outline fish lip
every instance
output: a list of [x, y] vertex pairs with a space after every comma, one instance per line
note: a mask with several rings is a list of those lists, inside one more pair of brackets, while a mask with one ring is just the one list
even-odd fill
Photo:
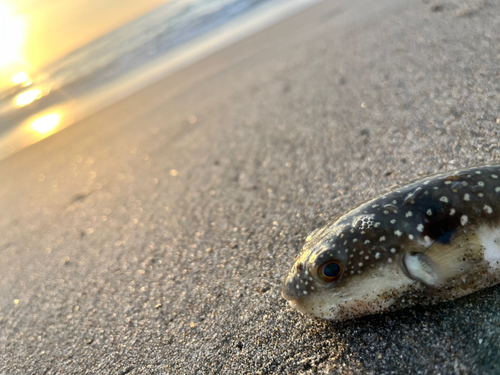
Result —
[[299, 276], [290, 271], [284, 279], [281, 292], [283, 298], [288, 301], [298, 301], [302, 296], [299, 294], [298, 289], [294, 289], [294, 284], [295, 286], [294, 279]]
[[293, 300], [291, 296], [286, 294], [285, 289], [286, 289], [284, 285], [283, 286], [281, 293], [282, 297], [286, 300], [288, 301], [292, 301]]
[[284, 280], [282, 287], [281, 294], [284, 299], [290, 302], [295, 301], [297, 300], [297, 296], [295, 293], [291, 293], [287, 287], [288, 276]]

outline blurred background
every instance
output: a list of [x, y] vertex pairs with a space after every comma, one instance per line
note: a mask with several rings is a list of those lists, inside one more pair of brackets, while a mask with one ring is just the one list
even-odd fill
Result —
[[308, 0], [147, 0], [138, 2], [134, 0], [0, 0], [0, 159], [32, 144], [66, 127], [101, 108], [114, 102], [167, 75], [177, 69], [260, 29], [316, 1]]

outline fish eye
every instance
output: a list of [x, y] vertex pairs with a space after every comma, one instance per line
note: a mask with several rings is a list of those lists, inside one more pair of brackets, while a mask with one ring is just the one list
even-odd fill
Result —
[[343, 270], [342, 264], [338, 261], [337, 260], [333, 260], [325, 263], [319, 267], [318, 272], [318, 274], [322, 277], [324, 281], [328, 282], [332, 282], [338, 279], [339, 279], [342, 274]]

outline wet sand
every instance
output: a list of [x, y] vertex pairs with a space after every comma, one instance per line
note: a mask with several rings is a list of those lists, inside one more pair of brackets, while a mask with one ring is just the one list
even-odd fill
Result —
[[443, 1], [326, 1], [210, 56], [157, 83], [0, 162], [0, 374], [98, 373], [102, 374], [257, 373], [453, 373], [492, 374], [500, 372], [500, 287], [494, 287], [453, 302], [425, 308], [421, 307], [340, 323], [312, 320], [290, 309], [280, 295], [281, 281], [308, 233], [335, 215], [397, 183], [446, 170], [498, 161], [500, 104], [497, 31], [500, 27], [500, 6], [491, 1]]

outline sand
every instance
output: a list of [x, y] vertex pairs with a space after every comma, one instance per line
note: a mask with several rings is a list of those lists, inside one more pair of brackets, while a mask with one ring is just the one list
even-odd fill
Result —
[[419, 307], [337, 324], [308, 318], [291, 309], [280, 296], [281, 281], [308, 233], [350, 206], [379, 193], [387, 187], [433, 173], [497, 161], [499, 157], [500, 89], [498, 58], [500, 7], [495, 1], [325, 1], [194, 64], [124, 100], [0, 162], [0, 374], [230, 374], [307, 373], [314, 374], [453, 373], [492, 374], [500, 372], [500, 287], [491, 288], [452, 302], [425, 308]]

